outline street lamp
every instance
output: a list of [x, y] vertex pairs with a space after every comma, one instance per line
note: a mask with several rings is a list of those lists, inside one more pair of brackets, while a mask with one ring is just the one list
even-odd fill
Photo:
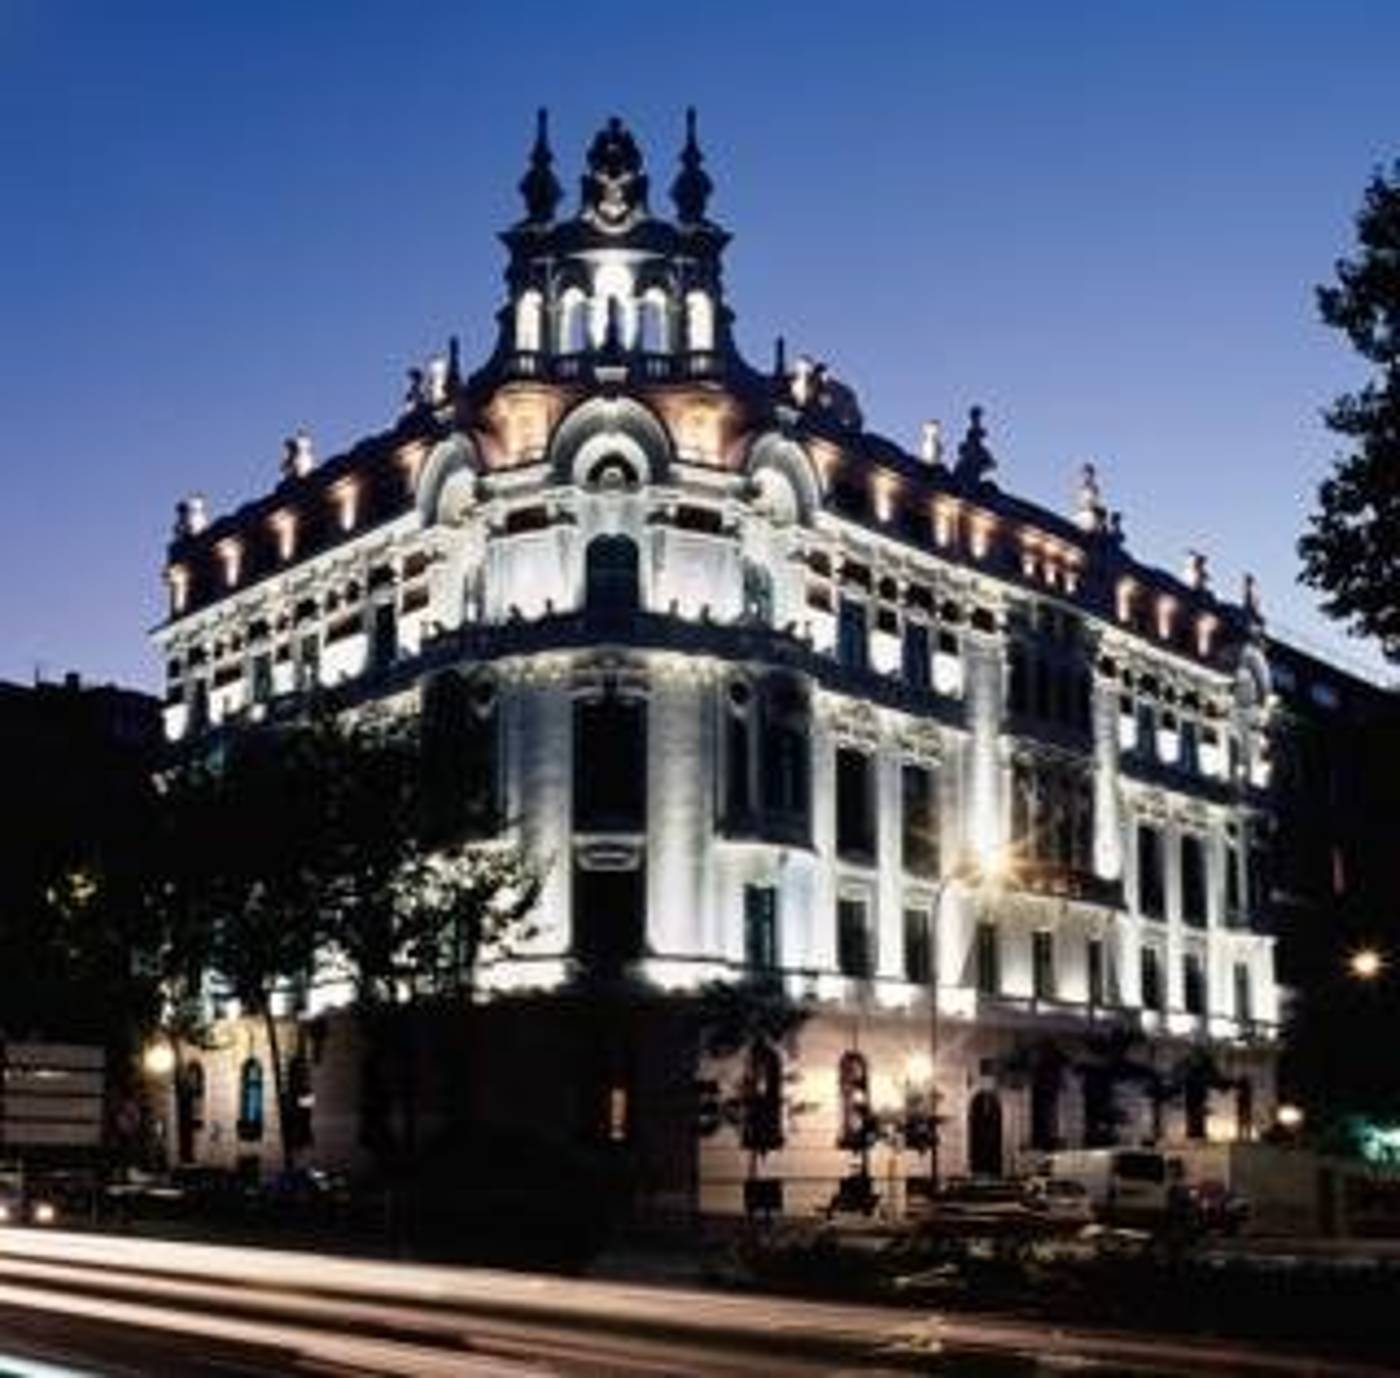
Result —
[[175, 1067], [175, 1053], [169, 1041], [162, 1040], [150, 1043], [144, 1051], [142, 1061], [145, 1071], [153, 1077], [162, 1078], [171, 1074]]
[[1380, 976], [1386, 964], [1383, 954], [1374, 946], [1366, 946], [1353, 951], [1348, 958], [1348, 969], [1353, 977], [1362, 981], [1373, 981]]
[[1304, 1122], [1305, 1116], [1301, 1107], [1292, 1103], [1285, 1103], [1278, 1106], [1275, 1118], [1279, 1127], [1291, 1133], [1296, 1133], [1301, 1127]]

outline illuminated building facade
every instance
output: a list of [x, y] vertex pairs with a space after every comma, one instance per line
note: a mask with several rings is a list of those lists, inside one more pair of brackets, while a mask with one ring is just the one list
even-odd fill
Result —
[[[344, 704], [389, 702], [424, 715], [427, 737], [463, 766], [463, 825], [483, 838], [509, 834], [551, 864], [532, 939], [483, 978], [494, 992], [552, 992], [584, 972], [626, 977], [637, 991], [670, 992], [768, 970], [816, 1006], [799, 1035], [794, 1098], [809, 1104], [765, 1169], [788, 1180], [791, 1209], [827, 1198], [849, 1162], [842, 1131], [859, 1105], [895, 1107], [937, 1082], [943, 1172], [1010, 1170], [1030, 1148], [1118, 1137], [1247, 1134], [1271, 1115], [1278, 996], [1255, 859], [1267, 834], [1269, 680], [1256, 601], [1218, 598], [1197, 555], [1180, 579], [1134, 560], [1087, 467], [1071, 514], [1057, 515], [1000, 489], [980, 412], [954, 447], [931, 422], [911, 451], [867, 429], [853, 391], [806, 357], [754, 368], [737, 352], [720, 269], [728, 234], [707, 217], [711, 188], [691, 122], [667, 219], [655, 214], [638, 145], [615, 119], [591, 141], [576, 211], [564, 216], [543, 123], [522, 185], [526, 215], [503, 236], [509, 257], [496, 349], [475, 373], [462, 372], [456, 347], [416, 374], [394, 427], [320, 463], [304, 435], [289, 441], [280, 483], [263, 497], [212, 521], [198, 498], [182, 505], [166, 571], [172, 606], [154, 638], [168, 667], [167, 735], [179, 741], [292, 712], [312, 686], [333, 687]], [[1165, 1073], [1194, 1048], [1210, 1048], [1224, 1077], [1188, 1105], [1095, 1072], [1107, 1029], [1137, 1035], [1138, 1058]], [[718, 1210], [736, 1201], [739, 1154], [719, 1136], [701, 1149], [687, 1190]], [[623, 1072], [611, 1092], [616, 1121], [647, 1114]], [[920, 1170], [908, 1150], [878, 1150], [881, 1180]]]

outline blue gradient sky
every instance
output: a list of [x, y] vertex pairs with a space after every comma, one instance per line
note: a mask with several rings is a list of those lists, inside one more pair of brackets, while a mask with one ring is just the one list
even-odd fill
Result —
[[1372, 3], [737, 5], [128, 4], [0, 1], [0, 677], [29, 680], [37, 667], [151, 685], [157, 677], [144, 632], [163, 612], [159, 570], [175, 498], [202, 489], [218, 513], [273, 483], [283, 435], [305, 424], [324, 455], [392, 419], [405, 367], [460, 332], [469, 366], [489, 347], [503, 261], [493, 233], [518, 215], [515, 193], [537, 103], [551, 106], [560, 174], [572, 196], [585, 141], [608, 113], [622, 113], [644, 141], [658, 189], [670, 184], [685, 103], [698, 103], [719, 219], [735, 233], [727, 282], [745, 349], [766, 360], [773, 334], [825, 359], [858, 389], [870, 425], [911, 445], [926, 414], [960, 428], [969, 403], [985, 404], [1004, 486], [1062, 508], [1078, 461], [1095, 459], [1136, 554], [1175, 569], [1188, 545], [1209, 551], [1218, 587], [1235, 597], [1242, 569], [1257, 571], [1274, 622], [1358, 655], [1295, 585], [1294, 541], [1334, 446], [1316, 415], [1329, 396], [1362, 376], [1341, 342], [1317, 323], [1311, 288], [1350, 245], [1352, 218], [1371, 168], [1400, 153], [1400, 4]]

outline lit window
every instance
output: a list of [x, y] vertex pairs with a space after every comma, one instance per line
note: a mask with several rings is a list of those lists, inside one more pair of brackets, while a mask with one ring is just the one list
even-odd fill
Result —
[[692, 290], [686, 294], [687, 339], [690, 350], [697, 352], [711, 351], [714, 347], [714, 308], [710, 298], [704, 291]]

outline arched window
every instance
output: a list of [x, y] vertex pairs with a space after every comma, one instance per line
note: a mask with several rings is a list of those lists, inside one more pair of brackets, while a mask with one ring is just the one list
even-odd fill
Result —
[[692, 290], [686, 294], [685, 302], [686, 308], [687, 342], [689, 349], [694, 352], [711, 351], [715, 346], [714, 306], [708, 294], [699, 290]]
[[634, 611], [639, 605], [639, 552], [636, 543], [626, 535], [600, 535], [591, 540], [586, 551], [586, 605], [590, 610], [608, 612]]
[[868, 1146], [867, 1140], [870, 1129], [869, 1069], [865, 1055], [855, 1051], [848, 1051], [842, 1055], [838, 1067], [840, 1107], [840, 1126], [839, 1147], [858, 1152]]
[[260, 1060], [250, 1056], [243, 1063], [240, 1071], [237, 1130], [238, 1138], [245, 1141], [258, 1141], [264, 1136], [264, 1075]]
[[762, 1155], [782, 1147], [784, 1139], [782, 1120], [782, 1062], [779, 1053], [770, 1045], [761, 1043], [752, 1046], [749, 1059], [747, 1092], [742, 1135], [743, 1146], [752, 1152]]
[[520, 295], [516, 305], [515, 328], [515, 349], [522, 352], [538, 352], [542, 346], [542, 298], [536, 289], [528, 289]]
[[623, 349], [631, 346], [635, 333], [635, 308], [632, 296], [632, 278], [628, 269], [620, 263], [603, 263], [594, 275], [591, 331], [593, 346], [600, 347], [606, 342], [610, 321], [615, 321], [619, 334], [618, 343]]
[[561, 296], [558, 308], [558, 352], [565, 354], [584, 352], [588, 347], [587, 299], [581, 288], [569, 287]]
[[653, 287], [643, 295], [640, 305], [639, 347], [643, 352], [656, 353], [667, 353], [670, 349], [669, 306], [667, 297], [661, 289]]
[[584, 475], [584, 481], [587, 486], [596, 488], [634, 490], [640, 487], [641, 481], [635, 465], [621, 453], [613, 452], [604, 455], [591, 464]]

